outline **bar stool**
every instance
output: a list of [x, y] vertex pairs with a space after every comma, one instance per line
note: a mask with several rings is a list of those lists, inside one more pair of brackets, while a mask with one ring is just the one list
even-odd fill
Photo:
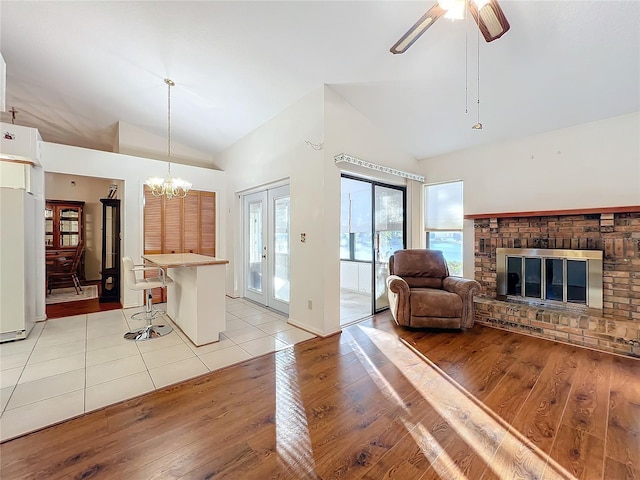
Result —
[[[152, 289], [157, 287], [166, 288], [168, 284], [173, 283], [173, 280], [167, 276], [162, 268], [140, 265], [134, 265], [131, 258], [124, 256], [122, 260], [124, 269], [124, 276], [125, 284], [129, 289], [138, 291], [145, 290], [146, 304], [145, 311], [136, 313], [131, 316], [132, 319], [145, 319], [147, 323], [143, 328], [125, 333], [124, 338], [129, 340], [140, 341], [160, 337], [170, 333], [173, 328], [169, 325], [157, 325], [151, 323], [155, 318], [165, 313], [153, 308], [152, 295]], [[136, 272], [141, 271], [153, 271], [157, 271], [157, 276], [146, 278], [136, 278]]]

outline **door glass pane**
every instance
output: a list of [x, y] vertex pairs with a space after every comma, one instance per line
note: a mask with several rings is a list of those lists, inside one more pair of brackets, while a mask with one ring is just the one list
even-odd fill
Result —
[[582, 260], [567, 260], [567, 301], [577, 303], [581, 303], [586, 304], [587, 298], [587, 262]]
[[563, 260], [561, 259], [545, 258], [545, 294], [547, 300], [563, 301]]
[[374, 240], [375, 256], [375, 311], [389, 306], [386, 285], [386, 280], [389, 274], [388, 267], [389, 258], [395, 250], [404, 248], [404, 191], [398, 189], [376, 185], [374, 185], [375, 211], [375, 236]]
[[249, 244], [249, 268], [247, 284], [249, 288], [258, 292], [262, 292], [262, 258], [263, 252], [262, 231], [263, 227], [262, 222], [262, 202], [250, 203], [248, 208], [249, 218], [248, 232], [249, 236], [248, 240]]
[[274, 243], [275, 247], [274, 268], [274, 281], [273, 290], [274, 298], [281, 301], [289, 302], [290, 296], [290, 284], [289, 280], [290, 262], [290, 234], [289, 230], [290, 208], [290, 197], [275, 198], [274, 205], [274, 230], [275, 234]]
[[541, 258], [525, 258], [525, 297], [541, 298]]
[[507, 257], [507, 295], [513, 295], [522, 296], [522, 257]]

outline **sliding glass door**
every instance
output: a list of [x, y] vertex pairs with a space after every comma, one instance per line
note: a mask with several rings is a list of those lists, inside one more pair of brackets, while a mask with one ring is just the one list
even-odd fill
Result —
[[386, 186], [379, 184], [373, 184], [374, 198], [374, 254], [375, 263], [374, 296], [374, 311], [376, 312], [389, 307], [386, 284], [386, 280], [389, 275], [388, 265], [390, 256], [396, 251], [405, 247], [405, 188]]
[[388, 307], [386, 284], [389, 257], [396, 250], [404, 248], [406, 231], [405, 222], [406, 188], [369, 180], [343, 175], [341, 185], [341, 236], [340, 241], [341, 263], [341, 323], [346, 323], [372, 314]]

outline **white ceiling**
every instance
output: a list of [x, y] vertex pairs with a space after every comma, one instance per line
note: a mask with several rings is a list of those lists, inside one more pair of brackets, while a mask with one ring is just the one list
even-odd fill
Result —
[[225, 2], [135, 1], [35, 2], [2, 0], [0, 4], [1, 51], [7, 65], [7, 107], [18, 110], [17, 123], [38, 128], [46, 141], [110, 150], [115, 122], [122, 121], [158, 135], [166, 135], [166, 87], [162, 79], [169, 76], [178, 84], [172, 91], [172, 140], [214, 156], [309, 92], [328, 84], [417, 159], [478, 145], [571, 126], [640, 110], [640, 1], [500, 1], [512, 28], [500, 39], [488, 44], [480, 36], [480, 120], [485, 128], [481, 131], [470, 130], [477, 120], [478, 48], [477, 28], [473, 20], [454, 22], [441, 18], [404, 55], [392, 55], [388, 49], [432, 5], [434, 1], [343, 1]]

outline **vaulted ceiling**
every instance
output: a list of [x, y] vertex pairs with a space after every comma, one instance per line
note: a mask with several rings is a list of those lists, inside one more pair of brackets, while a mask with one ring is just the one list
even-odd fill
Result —
[[[326, 83], [409, 153], [419, 158], [594, 121], [640, 110], [640, 1], [500, 1], [512, 28], [501, 39], [485, 44], [472, 19], [454, 22], [441, 18], [404, 55], [392, 55], [388, 49], [434, 3], [430, 1], [282, 1], [197, 1], [130, 1], [36, 2], [3, 0], [0, 4], [0, 47], [7, 66], [7, 107], [17, 109], [16, 123], [38, 128], [46, 141], [109, 150], [116, 121], [125, 122], [157, 135], [166, 135], [167, 118], [165, 76], [178, 84], [172, 91], [172, 137], [175, 141], [214, 156], [310, 92]], [[483, 130], [471, 130], [478, 119], [478, 97]], [[10, 121], [10, 115], [2, 113], [3, 121]]]

